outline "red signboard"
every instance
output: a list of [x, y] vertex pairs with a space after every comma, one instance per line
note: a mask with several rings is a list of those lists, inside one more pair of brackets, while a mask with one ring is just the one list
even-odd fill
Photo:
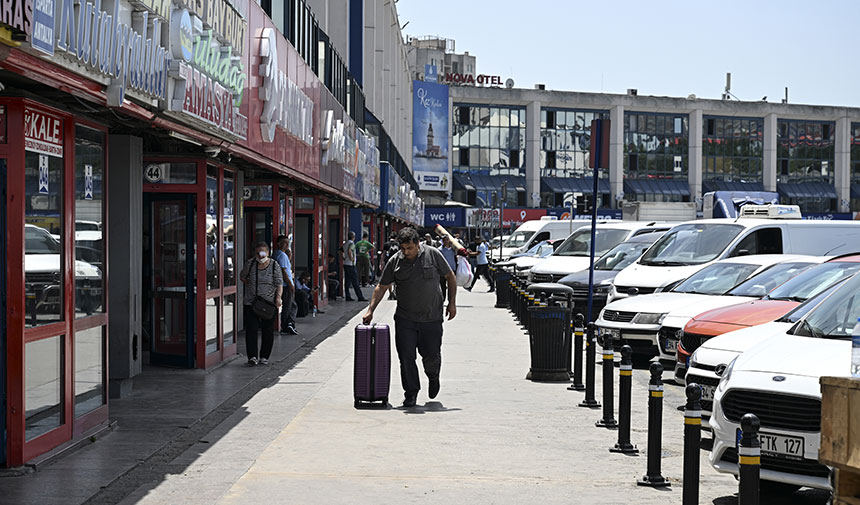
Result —
[[547, 214], [546, 209], [536, 209], [525, 208], [521, 209], [504, 209], [503, 216], [504, 226], [517, 225], [527, 221], [538, 220]]
[[28, 107], [24, 111], [24, 126], [25, 148], [26, 150], [57, 157], [63, 157], [63, 133], [62, 120], [54, 116]]

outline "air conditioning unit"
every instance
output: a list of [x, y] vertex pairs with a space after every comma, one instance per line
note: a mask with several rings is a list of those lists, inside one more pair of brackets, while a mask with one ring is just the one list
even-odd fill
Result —
[[784, 219], [802, 219], [802, 214], [798, 205], [784, 205], [778, 204], [758, 205], [748, 204], [741, 207], [739, 217], [744, 218]]

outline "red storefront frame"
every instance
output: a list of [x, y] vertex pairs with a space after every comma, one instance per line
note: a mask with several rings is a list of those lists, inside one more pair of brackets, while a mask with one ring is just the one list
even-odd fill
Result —
[[[105, 137], [102, 182], [102, 223], [103, 265], [108, 265], [108, 197], [107, 190], [108, 164], [107, 127], [29, 99], [0, 99], [5, 109], [6, 143], [0, 145], [0, 158], [6, 159], [7, 167], [7, 238], [7, 294], [6, 334], [7, 338], [7, 407], [6, 412], [7, 444], [7, 466], [17, 466], [82, 436], [92, 429], [108, 420], [108, 397], [107, 390], [109, 336], [107, 330], [109, 301], [107, 267], [102, 270], [103, 312], [76, 319], [75, 248], [75, 158], [76, 126], [80, 125], [102, 132]], [[25, 277], [25, 202], [26, 198], [24, 112], [26, 108], [63, 120], [62, 224], [60, 272], [61, 279], [62, 321], [26, 328]], [[59, 337], [61, 345], [60, 391], [62, 408], [61, 425], [26, 441], [26, 347], [28, 343]], [[77, 332], [102, 326], [102, 392], [104, 404], [79, 417], [75, 417], [75, 336]]]

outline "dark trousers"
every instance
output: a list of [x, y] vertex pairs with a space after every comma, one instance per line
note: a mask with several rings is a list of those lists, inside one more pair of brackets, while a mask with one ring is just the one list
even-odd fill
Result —
[[[268, 320], [262, 320], [255, 314], [250, 305], [244, 305], [244, 315], [245, 335], [247, 354], [248, 358], [258, 357], [268, 359], [272, 351], [274, 339], [274, 328], [275, 316]], [[262, 343], [258, 353], [258, 329], [262, 331]]]
[[292, 292], [285, 286], [283, 290], [283, 304], [281, 308], [280, 327], [280, 331], [286, 331], [287, 328], [295, 328], [297, 307], [295, 299]]
[[443, 302], [446, 301], [448, 288], [447, 287], [447, 279], [444, 277], [440, 277], [440, 285], [442, 292]]
[[353, 265], [344, 265], [345, 287], [344, 285], [345, 297], [349, 301], [351, 298], [349, 290], [351, 286], [355, 290], [356, 295], [359, 300], [365, 300], [361, 291], [355, 266]]
[[298, 289], [295, 294], [295, 300], [297, 307], [297, 317], [306, 317], [309, 313], [311, 309], [311, 301], [309, 292], [301, 289]]
[[402, 386], [407, 396], [417, 395], [420, 390], [420, 383], [418, 369], [416, 362], [416, 351], [421, 354], [425, 373], [429, 379], [435, 379], [439, 377], [441, 365], [441, 348], [443, 329], [442, 321], [434, 322], [415, 322], [395, 315], [395, 342], [400, 364]]
[[490, 288], [490, 290], [494, 290], [494, 283], [489, 271], [488, 264], [478, 264], [476, 267], [475, 274], [470, 289], [474, 286], [479, 277], [479, 276], [483, 275], [485, 278]]
[[362, 286], [366, 285], [370, 282], [371, 278], [371, 265], [369, 256], [357, 256], [357, 263], [358, 275]]

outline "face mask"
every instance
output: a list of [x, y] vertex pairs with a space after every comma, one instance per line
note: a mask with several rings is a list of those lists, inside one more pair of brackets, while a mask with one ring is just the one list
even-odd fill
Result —
[[265, 251], [259, 251], [257, 261], [262, 263], [263, 262], [265, 261], [267, 256], [267, 252]]

